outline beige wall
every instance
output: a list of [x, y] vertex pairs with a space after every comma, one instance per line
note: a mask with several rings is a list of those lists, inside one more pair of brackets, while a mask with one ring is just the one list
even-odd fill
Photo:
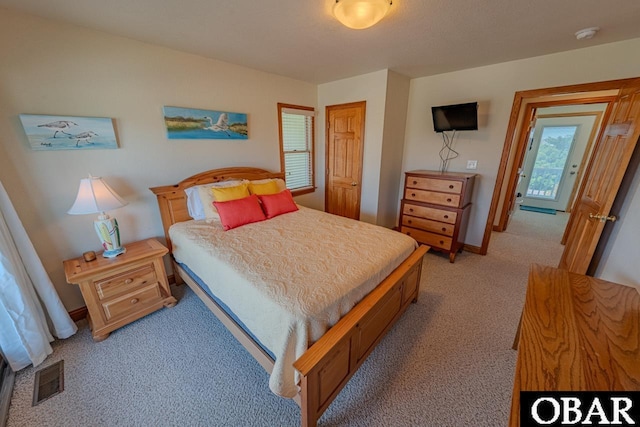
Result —
[[[325, 186], [326, 134], [324, 124], [326, 120], [326, 106], [336, 105], [366, 100], [366, 107], [361, 202], [360, 220], [391, 228], [396, 225], [399, 194], [399, 185], [402, 179], [402, 160], [407, 107], [410, 83], [410, 78], [389, 70], [382, 70], [376, 72], [324, 84], [318, 86], [318, 147], [316, 159], [318, 173], [317, 178], [319, 189], [317, 196], [323, 196]], [[324, 205], [324, 200], [318, 200], [316, 204], [321, 209]]]
[[404, 177], [402, 173], [402, 162], [404, 147], [407, 109], [410, 83], [410, 79], [391, 70], [388, 75], [382, 150], [379, 178], [379, 191], [377, 224], [390, 228], [395, 227], [398, 215], [398, 201], [401, 197], [400, 187], [404, 181]]
[[[99, 249], [99, 241], [92, 228], [93, 215], [72, 216], [66, 214], [74, 200], [80, 179], [89, 173], [103, 177], [130, 205], [112, 212], [119, 220], [124, 243], [163, 234], [154, 196], [148, 187], [174, 183], [195, 173], [214, 168], [235, 165], [257, 166], [276, 171], [280, 168], [276, 102], [315, 106], [317, 101], [316, 85], [306, 83], [87, 29], [45, 20], [0, 9], [0, 127], [4, 130], [0, 139], [0, 178], [68, 310], [84, 305], [76, 287], [65, 283], [61, 262], [85, 251]], [[18, 118], [21, 113], [108, 117], [115, 118], [120, 148], [115, 150], [70, 151], [31, 151]], [[218, 140], [166, 140], [161, 108], [166, 105], [248, 113], [249, 139], [241, 142]]]
[[[485, 227], [514, 95], [516, 91], [633, 77], [640, 76], [640, 56], [634, 54], [640, 50], [640, 38], [627, 41], [483, 67], [412, 80], [409, 102], [403, 170], [422, 168], [439, 168], [438, 152], [442, 143], [440, 135], [433, 132], [430, 106], [475, 101], [479, 101], [480, 127], [478, 131], [461, 132], [455, 143], [456, 150], [460, 152], [460, 157], [451, 162], [450, 171], [466, 171], [466, 160], [478, 160], [477, 172], [480, 176], [476, 184], [467, 243], [480, 247]], [[630, 261], [635, 250], [628, 241], [619, 237], [611, 239], [609, 245], [617, 249], [611, 252], [622, 256], [625, 263]], [[636, 235], [640, 225], [640, 220], [629, 215], [617, 222], [618, 236]], [[625, 275], [629, 280], [640, 281], [640, 266], [637, 261], [626, 264], [634, 273]], [[640, 195], [636, 187], [635, 192], [631, 192], [629, 202], [633, 207]], [[612, 277], [608, 268], [602, 267], [602, 277]]]
[[387, 85], [388, 70], [382, 70], [376, 72], [324, 84], [318, 85], [318, 130], [316, 164], [318, 173], [316, 177], [318, 189], [317, 196], [322, 198], [322, 207], [324, 203], [326, 142], [326, 134], [324, 124], [326, 120], [325, 113], [326, 106], [362, 101], [366, 101], [366, 108], [361, 199], [361, 211], [360, 220], [372, 223], [377, 223], [380, 174]]

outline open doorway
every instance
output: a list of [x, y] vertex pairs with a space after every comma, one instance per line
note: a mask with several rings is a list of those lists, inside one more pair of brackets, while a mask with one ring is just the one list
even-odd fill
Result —
[[548, 251], [558, 260], [562, 254], [562, 242], [572, 206], [598, 131], [607, 103], [591, 104], [562, 105], [536, 109], [522, 163], [519, 167], [514, 201], [505, 230], [514, 236], [529, 236], [547, 242]]
[[620, 80], [542, 89], [516, 93], [487, 223], [480, 253], [486, 255], [492, 230], [503, 231], [506, 227], [515, 202], [516, 188], [529, 137], [534, 123], [533, 119], [537, 109], [544, 107], [579, 104], [583, 105], [603, 103], [607, 105], [591, 156], [586, 166], [565, 234], [566, 245], [559, 263], [559, 267], [580, 273], [586, 272], [606, 221], [615, 219], [609, 214], [640, 133], [640, 126], [635, 126], [640, 120], [640, 78]]
[[[603, 114], [607, 106], [605, 103], [590, 105], [571, 105], [536, 109], [533, 125], [530, 132], [522, 163], [518, 168], [518, 180], [516, 185], [513, 210], [525, 210], [555, 215], [559, 212], [570, 213], [589, 157], [594, 145], [594, 141], [601, 124]], [[510, 219], [514, 212], [509, 212]]]

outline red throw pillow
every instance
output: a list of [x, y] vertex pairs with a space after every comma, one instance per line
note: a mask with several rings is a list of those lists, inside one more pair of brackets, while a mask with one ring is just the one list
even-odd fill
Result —
[[220, 202], [214, 201], [213, 203], [219, 213], [220, 219], [224, 229], [229, 230], [247, 224], [262, 221], [266, 219], [265, 215], [260, 206], [258, 196], [252, 194], [251, 196], [234, 200]]
[[267, 195], [260, 195], [258, 196], [262, 204], [262, 208], [268, 219], [272, 218], [279, 215], [290, 212], [297, 211], [298, 207], [293, 200], [290, 190], [286, 189], [277, 194]]

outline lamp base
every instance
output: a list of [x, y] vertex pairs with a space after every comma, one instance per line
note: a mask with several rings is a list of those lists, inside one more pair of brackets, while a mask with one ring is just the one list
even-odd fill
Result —
[[103, 252], [102, 256], [106, 258], [113, 258], [126, 252], [126, 248], [124, 247], [120, 247], [120, 248], [112, 250], [107, 250]]
[[94, 227], [104, 249], [103, 257], [112, 258], [117, 256], [125, 252], [125, 248], [121, 246], [119, 229], [118, 224], [116, 219], [105, 214], [101, 214], [98, 219], [94, 221]]

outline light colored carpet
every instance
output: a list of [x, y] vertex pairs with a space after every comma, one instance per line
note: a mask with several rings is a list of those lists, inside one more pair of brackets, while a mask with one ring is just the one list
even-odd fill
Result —
[[[457, 256], [455, 264], [449, 264], [447, 256], [427, 253], [420, 297], [376, 349], [321, 419], [322, 426], [497, 426], [507, 424], [516, 356], [511, 346], [522, 306], [529, 265], [533, 262], [556, 265], [562, 251], [559, 241], [566, 217], [519, 211], [513, 219], [508, 232], [493, 234], [488, 256], [481, 256], [465, 252]], [[267, 375], [186, 286], [172, 289], [179, 302], [175, 308], [161, 310], [115, 332], [104, 342], [94, 344], [84, 321], [76, 336], [54, 343], [54, 352], [40, 368], [64, 358], [65, 366], [65, 391], [33, 408], [31, 404], [35, 369], [29, 368], [18, 372], [7, 426], [299, 426], [299, 408], [291, 401], [280, 398], [269, 392]]]

